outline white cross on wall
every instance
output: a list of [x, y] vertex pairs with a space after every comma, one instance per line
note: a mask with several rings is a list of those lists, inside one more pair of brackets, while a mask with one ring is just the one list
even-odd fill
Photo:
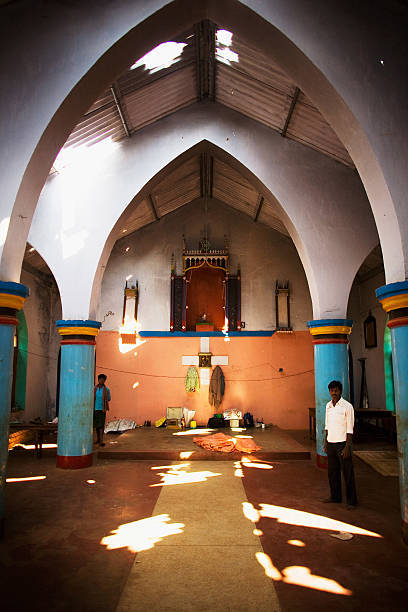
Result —
[[[199, 354], [195, 355], [182, 355], [182, 365], [187, 366], [199, 366]], [[217, 366], [218, 365], [223, 366], [228, 365], [228, 355], [211, 355], [211, 367]], [[212, 368], [202, 367], [199, 369], [200, 373], [200, 385], [209, 385], [210, 379], [210, 372]], [[200, 353], [210, 353], [210, 337], [200, 337]]]

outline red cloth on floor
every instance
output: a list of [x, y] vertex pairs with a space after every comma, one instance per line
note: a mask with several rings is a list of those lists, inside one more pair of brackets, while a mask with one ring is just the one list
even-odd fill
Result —
[[230, 452], [237, 451], [245, 453], [250, 453], [261, 449], [261, 447], [256, 445], [253, 439], [249, 438], [234, 438], [225, 434], [220, 432], [220, 433], [213, 434], [203, 437], [194, 437], [193, 442], [207, 450], [223, 452]]

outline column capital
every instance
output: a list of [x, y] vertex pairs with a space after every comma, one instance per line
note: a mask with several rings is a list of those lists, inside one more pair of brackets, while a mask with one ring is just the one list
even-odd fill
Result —
[[17, 325], [16, 313], [23, 308], [24, 303], [29, 295], [29, 290], [25, 285], [18, 283], [0, 281], [0, 325]]
[[352, 319], [320, 319], [306, 322], [313, 339], [313, 344], [346, 344], [348, 341], [348, 336], [351, 332], [353, 323]]
[[376, 290], [376, 296], [383, 308], [389, 315], [389, 320], [387, 324], [389, 328], [404, 326], [408, 326], [408, 281], [401, 281], [382, 286]]
[[83, 344], [87, 345], [91, 344], [95, 344], [95, 338], [98, 334], [101, 326], [101, 322], [90, 320], [58, 320], [56, 322], [57, 330], [61, 337], [61, 345]]

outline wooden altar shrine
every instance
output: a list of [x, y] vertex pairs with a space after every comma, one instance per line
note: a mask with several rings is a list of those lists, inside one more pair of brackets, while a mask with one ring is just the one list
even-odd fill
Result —
[[241, 277], [239, 267], [235, 275], [230, 275], [229, 264], [229, 251], [226, 238], [223, 249], [211, 249], [209, 241], [205, 238], [200, 242], [198, 249], [188, 249], [183, 236], [182, 267], [182, 274], [177, 276], [175, 262], [173, 257], [171, 273], [171, 302], [170, 331], [195, 331], [199, 332], [220, 331], [241, 331]]

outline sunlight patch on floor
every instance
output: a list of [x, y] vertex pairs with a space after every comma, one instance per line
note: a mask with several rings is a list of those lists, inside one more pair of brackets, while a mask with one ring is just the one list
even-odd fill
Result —
[[290, 584], [318, 590], [339, 595], [348, 596], [352, 595], [352, 591], [344, 587], [334, 580], [321, 576], [311, 574], [310, 568], [303, 566], [289, 566], [285, 568], [280, 572], [278, 568], [273, 563], [269, 555], [258, 551], [255, 555], [257, 560], [264, 570], [266, 576], [276, 581], [281, 581]]
[[346, 531], [355, 534], [378, 538], [383, 538], [380, 534], [334, 519], [320, 515], [284, 507], [267, 504], [259, 504], [260, 509], [259, 513], [261, 517], [276, 519], [278, 523], [282, 523], [313, 528], [335, 531]]
[[[194, 472], [188, 472], [181, 468], [190, 467], [189, 463], [185, 464], [177, 464], [169, 466], [162, 466], [162, 468], [167, 470], [167, 472], [158, 472], [158, 474], [163, 480], [159, 483], [149, 485], [151, 488], [195, 483], [204, 482], [209, 478], [223, 475], [221, 474], [205, 470]], [[160, 469], [158, 466], [151, 469]]]
[[201, 435], [206, 435], [216, 430], [212, 429], [205, 429], [199, 428], [201, 429], [193, 429], [185, 431], [181, 431], [173, 433], [172, 435], [177, 436]]
[[110, 535], [104, 537], [100, 540], [100, 544], [110, 550], [125, 548], [132, 552], [139, 552], [152, 549], [156, 543], [161, 542], [165, 537], [182, 533], [185, 526], [183, 523], [170, 523], [171, 520], [169, 514], [163, 514], [120, 525], [117, 529], [113, 530]]
[[30, 481], [36, 481], [43, 480], [47, 478], [45, 475], [41, 475], [43, 476], [34, 476], [14, 478], [6, 478], [6, 482], [9, 483], [25, 482]]

